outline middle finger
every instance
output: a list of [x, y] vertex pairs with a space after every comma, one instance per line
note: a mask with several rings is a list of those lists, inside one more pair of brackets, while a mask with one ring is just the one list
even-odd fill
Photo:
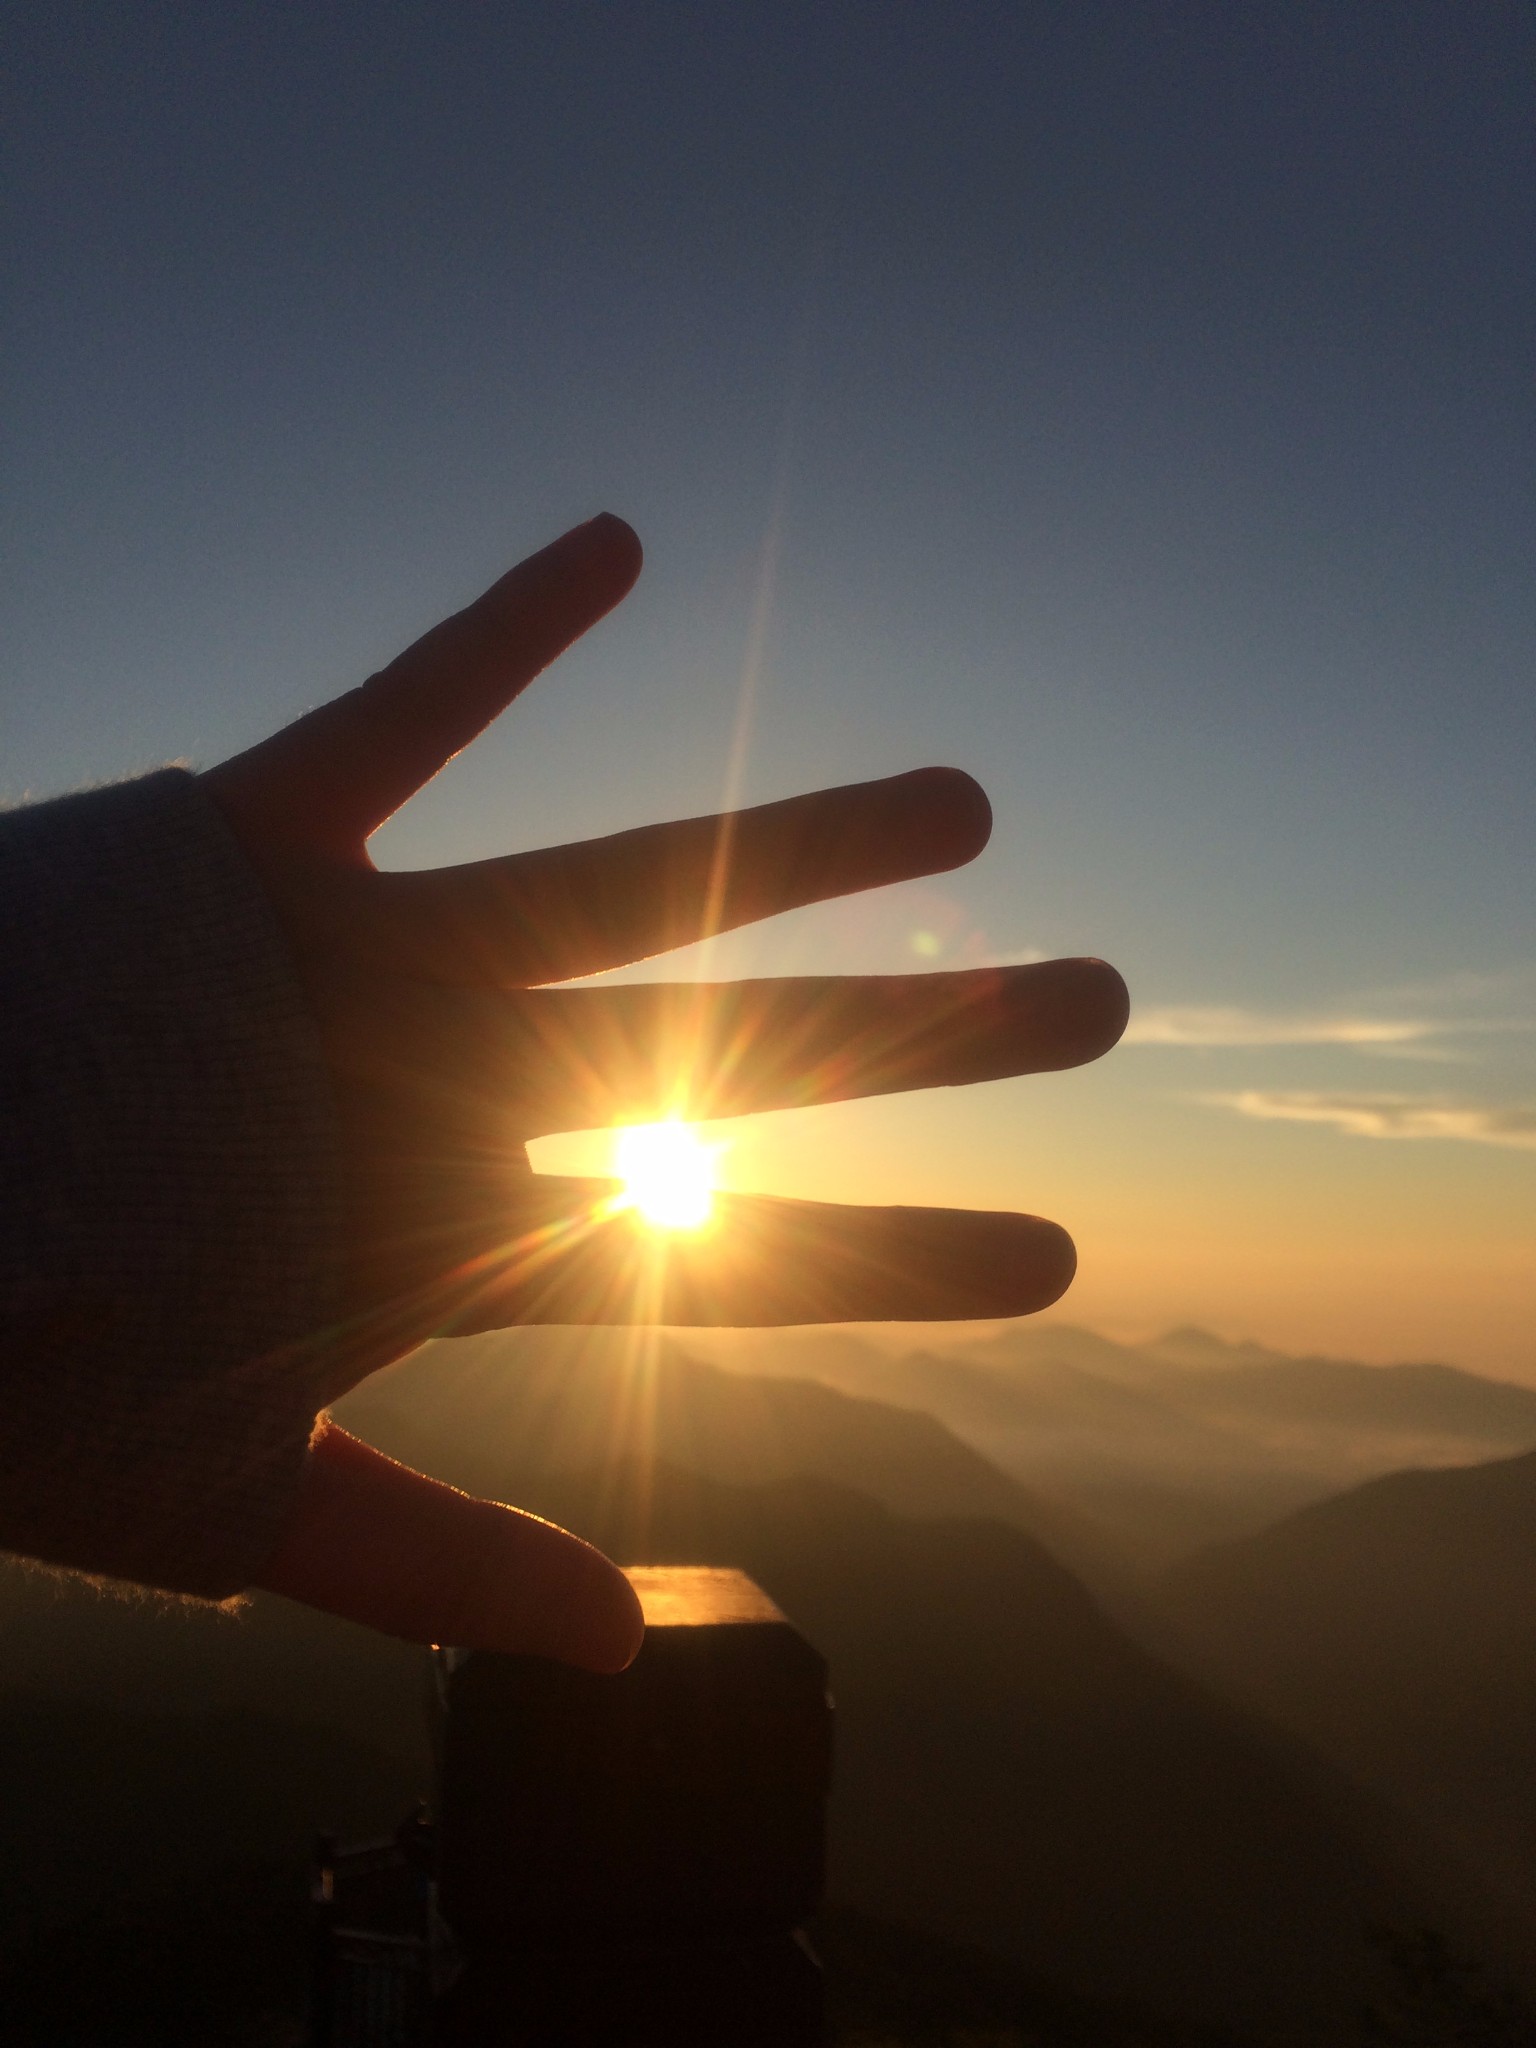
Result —
[[1070, 959], [1012, 968], [898, 977], [818, 977], [703, 984], [634, 984], [598, 989], [545, 989], [505, 994], [424, 984], [356, 994], [339, 1030], [378, 1086], [428, 1126], [506, 1117], [520, 1139], [656, 1115], [704, 1119], [1065, 1068], [1096, 1058], [1119, 1039], [1129, 1002], [1121, 977], [1102, 960]]

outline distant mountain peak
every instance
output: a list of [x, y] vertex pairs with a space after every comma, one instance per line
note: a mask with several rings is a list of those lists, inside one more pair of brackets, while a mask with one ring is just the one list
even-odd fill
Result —
[[1229, 1341], [1197, 1324], [1178, 1325], [1137, 1348], [1144, 1354], [1187, 1367], [1229, 1367], [1273, 1361], [1284, 1356], [1250, 1339]]

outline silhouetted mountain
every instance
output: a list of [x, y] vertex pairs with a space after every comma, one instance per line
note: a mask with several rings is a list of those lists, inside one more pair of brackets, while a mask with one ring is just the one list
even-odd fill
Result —
[[[539, 1446], [510, 1438], [497, 1490], [562, 1518], [628, 1556], [741, 1564], [760, 1579], [831, 1659], [839, 1707], [832, 1885], [842, 1902], [1005, 1956], [1077, 1996], [1122, 1997], [1270, 2042], [1351, 2040], [1349, 2013], [1375, 1980], [1365, 1923], [1415, 1926], [1439, 1916], [1401, 1875], [1381, 1816], [1289, 1738], [1279, 1738], [1133, 1647], [1058, 1563], [1020, 1531], [984, 1521], [908, 1521], [823, 1480], [728, 1488], [674, 1468], [605, 1468], [596, 1475], [517, 1469]], [[420, 1659], [407, 1650], [393, 1675], [362, 1632], [293, 1618], [284, 1603], [258, 1599], [242, 1617], [175, 1614], [44, 1590], [51, 1632], [72, 1635], [73, 1704], [12, 1702], [12, 1754], [26, 1760], [9, 1785], [4, 1835], [29, 1891], [21, 1906], [35, 1926], [74, 1918], [95, 1894], [79, 1874], [93, 1861], [152, 1890], [208, 1855], [270, 1858], [276, 1834], [304, 1835], [421, 1782], [391, 1740], [417, 1708]], [[116, 1659], [136, 1631], [145, 1642], [129, 1661], [146, 1673], [161, 1640], [175, 1645], [160, 1727], [115, 1706]], [[9, 1600], [5, 1636], [38, 1628], [36, 1585]], [[23, 1848], [41, 1827], [53, 1830], [51, 1854], [34, 1866]], [[295, 1701], [296, 1644], [307, 1645], [309, 1699]], [[281, 1701], [289, 1737], [273, 1728], [269, 1687]], [[322, 1724], [344, 1722], [341, 1744]], [[241, 1714], [227, 1709], [243, 1681]]]
[[1408, 1465], [1464, 1465], [1536, 1446], [1536, 1390], [1435, 1364], [1378, 1367], [1324, 1358], [1292, 1358], [1250, 1343], [1233, 1345], [1198, 1329], [1178, 1329], [1146, 1344], [1126, 1345], [1068, 1324], [1029, 1320], [1003, 1326], [991, 1334], [902, 1350], [837, 1333], [775, 1332], [776, 1343], [738, 1333], [688, 1333], [683, 1343], [737, 1369], [810, 1375], [850, 1392], [930, 1412], [1043, 1501], [1077, 1516], [1075, 1564], [1097, 1558], [1152, 1570], [1203, 1544], [1244, 1535], [1346, 1485]]
[[1361, 1467], [1384, 1468], [1411, 1462], [1462, 1463], [1536, 1445], [1536, 1390], [1437, 1364], [1377, 1366], [1320, 1357], [1291, 1357], [1251, 1344], [1230, 1345], [1200, 1330], [1180, 1329], [1144, 1345], [1126, 1346], [1067, 1326], [1018, 1324], [954, 1355], [997, 1368], [1009, 1384], [1068, 1366], [1156, 1401], [1214, 1434], [1193, 1443], [1195, 1458], [1214, 1465], [1241, 1443], [1270, 1462], [1314, 1473], [1361, 1477]]
[[1195, 1325], [1180, 1325], [1134, 1348], [1176, 1364], [1210, 1370], [1230, 1370], [1241, 1365], [1270, 1363], [1287, 1356], [1250, 1340], [1233, 1343]]
[[1515, 1908], [1536, 1924], [1536, 1454], [1465, 1469], [1396, 1473], [1304, 1510], [1258, 1536], [1204, 1553], [1169, 1572], [1159, 1591], [1203, 1670], [1219, 1677], [1431, 1824], [1500, 1883]]
[[833, 1868], [834, 1897], [878, 1915], [976, 1944], [1076, 1985], [1234, 2027], [1260, 2041], [1354, 2039], [1353, 2012], [1376, 1971], [1363, 1934], [1371, 1920], [1414, 1926], [1434, 1911], [1400, 1872], [1391, 1830], [1380, 1813], [1304, 1750], [1166, 1669], [1116, 1630], [1068, 1572], [1021, 1532], [982, 1522], [905, 1522], [840, 1488], [809, 1480], [738, 1490], [674, 1472], [658, 1485], [608, 1474], [607, 1484], [530, 1477], [520, 1494], [621, 1555], [740, 1564], [758, 1578], [831, 1659], [839, 1713]]
[[533, 1328], [435, 1344], [372, 1380], [337, 1406], [337, 1417], [373, 1443], [473, 1492], [493, 1492], [513, 1443], [517, 1461], [555, 1470], [590, 1469], [632, 1456], [639, 1445], [659, 1458], [725, 1481], [755, 1483], [795, 1475], [824, 1477], [858, 1489], [905, 1516], [960, 1514], [993, 1518], [1027, 1529], [1071, 1561], [1098, 1558], [1103, 1542], [1082, 1518], [1034, 1496], [920, 1409], [845, 1393], [815, 1381], [744, 1376], [692, 1358], [670, 1337], [599, 1329]]
[[[839, 1895], [883, 1916], [975, 1942], [1076, 1981], [1255, 2030], [1276, 2010], [1276, 1983], [1317, 2039], [1370, 1976], [1361, 1933], [1367, 1918], [1413, 1919], [1407, 1888], [1388, 1873], [1388, 1831], [1315, 1763], [1170, 1674], [1109, 1623], [1073, 1576], [1018, 1528], [1037, 1506], [919, 1419], [807, 1385], [712, 1372], [657, 1342], [634, 1352], [588, 1333], [523, 1333], [442, 1347], [378, 1380], [341, 1412], [387, 1449], [455, 1481], [553, 1513], [623, 1557], [739, 1563], [760, 1579], [832, 1659], [841, 1712], [836, 1873]], [[712, 1481], [793, 1473], [850, 1476], [932, 1518], [944, 1500], [1000, 1503], [1014, 1528], [969, 1519], [896, 1520], [846, 1488], [803, 1477], [745, 1488]], [[691, 1469], [650, 1485], [615, 1455], [637, 1441], [681, 1456]], [[1213, 1990], [1211, 1951], [1229, 1957]]]
[[[944, 1349], [897, 1350], [838, 1334], [829, 1344], [814, 1331], [787, 1331], [785, 1345], [773, 1348], [749, 1333], [682, 1332], [679, 1342], [739, 1371], [813, 1377], [857, 1396], [878, 1399], [937, 1416], [959, 1437], [1029, 1489], [1035, 1501], [1054, 1513], [1058, 1550], [1103, 1590], [1215, 1539], [1261, 1525], [1327, 1488], [1252, 1450], [1245, 1440], [1184, 1413], [1123, 1369], [1135, 1356], [1089, 1332], [1051, 1326], [1061, 1341], [1035, 1361], [1013, 1368], [973, 1341]], [[1117, 1362], [1115, 1373], [1090, 1371], [1081, 1361], [1101, 1350]]]
[[1432, 1362], [1374, 1366], [1323, 1357], [1290, 1357], [1253, 1344], [1227, 1345], [1203, 1332], [1181, 1329], [1138, 1349], [1181, 1370], [1186, 1398], [1208, 1415], [1298, 1425], [1309, 1431], [1357, 1432], [1369, 1439], [1395, 1437], [1410, 1445], [1420, 1438], [1449, 1452], [1485, 1454], [1491, 1448], [1529, 1447], [1536, 1438], [1536, 1390]]
[[1136, 2004], [1076, 1993], [967, 1944], [954, 1943], [846, 1908], [832, 1908], [811, 1931], [827, 1977], [829, 2039], [838, 2048], [983, 2048], [1145, 2048], [1243, 2048], [1232, 2031], [1174, 2019]]
[[[1265, 2044], [1357, 2041], [1356, 2008], [1382, 1986], [1367, 1926], [1446, 1925], [1446, 1914], [1384, 1810], [1312, 1751], [1138, 1648], [1031, 1532], [1048, 1520], [1037, 1500], [923, 1416], [792, 1380], [758, 1381], [693, 1362], [665, 1339], [632, 1350], [614, 1334], [547, 1332], [437, 1346], [346, 1403], [346, 1419], [411, 1463], [562, 1519], [624, 1558], [741, 1565], [759, 1579], [830, 1658], [839, 1705], [832, 1884], [841, 1905], [989, 1952], [1074, 2001], [1116, 1999]], [[53, 1830], [47, 1856], [12, 1855], [11, 1941], [20, 1915], [50, 1941], [121, 1902], [216, 1880], [212, 1859], [254, 1868], [324, 1826], [385, 1826], [429, 1779], [420, 1653], [265, 1598], [236, 1615], [113, 1600], [37, 1573], [0, 1572], [0, 1643], [14, 1760], [3, 1835], [12, 1846]], [[949, 1356], [969, 1375], [1006, 1382], [1010, 1367]], [[636, 1444], [668, 1456], [635, 1462]]]

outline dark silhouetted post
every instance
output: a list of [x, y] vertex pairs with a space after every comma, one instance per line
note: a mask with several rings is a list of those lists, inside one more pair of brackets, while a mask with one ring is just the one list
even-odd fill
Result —
[[832, 1731], [826, 1665], [761, 1590], [738, 1571], [650, 1567], [630, 1572], [646, 1611], [647, 1640], [629, 1672], [605, 1679], [533, 1658], [467, 1653], [450, 1660], [438, 1838], [439, 1904], [465, 1964], [438, 2011], [439, 2039], [455, 2048], [494, 2042], [537, 2048], [807, 2048], [821, 2039], [821, 1973], [799, 1930], [821, 1900]]

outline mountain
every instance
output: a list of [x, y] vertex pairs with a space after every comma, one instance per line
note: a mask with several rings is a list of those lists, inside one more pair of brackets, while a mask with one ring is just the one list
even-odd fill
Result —
[[843, 2048], [959, 2048], [1137, 2048], [1242, 2048], [1230, 2030], [1172, 2018], [1139, 2004], [1065, 1990], [1059, 1983], [1009, 1964], [968, 1943], [949, 1942], [906, 1925], [882, 1921], [848, 1908], [831, 1908], [812, 1927], [812, 1941], [826, 1972], [829, 2041]]
[[1211, 1433], [1205, 1440], [1215, 1456], [1242, 1443], [1249, 1454], [1336, 1479], [1361, 1477], [1361, 1468], [1391, 1469], [1411, 1463], [1465, 1463], [1536, 1446], [1536, 1390], [1439, 1364], [1372, 1365], [1321, 1357], [1292, 1357], [1251, 1344], [1229, 1345], [1201, 1330], [1181, 1329], [1142, 1345], [1123, 1345], [1067, 1326], [1017, 1324], [958, 1354], [996, 1370], [1010, 1384], [1068, 1366], [1154, 1399]]
[[845, 1394], [812, 1381], [747, 1379], [691, 1358], [665, 1335], [595, 1330], [533, 1328], [433, 1344], [375, 1377], [336, 1406], [337, 1419], [384, 1447], [403, 1431], [458, 1483], [471, 1485], [473, 1468], [502, 1469], [510, 1448], [553, 1469], [592, 1468], [644, 1446], [655, 1456], [727, 1479], [754, 1483], [800, 1472], [854, 1483], [903, 1513], [925, 1515], [964, 1511], [1026, 1523], [1037, 1510], [1025, 1490], [952, 1435], [932, 1416]]
[[433, 1344], [372, 1380], [337, 1406], [337, 1419], [388, 1452], [412, 1460], [467, 1490], [492, 1494], [513, 1444], [520, 1465], [530, 1452], [542, 1470], [592, 1469], [627, 1457], [643, 1444], [652, 1456], [725, 1481], [757, 1483], [795, 1475], [821, 1477], [855, 1488], [906, 1516], [976, 1515], [1026, 1528], [1067, 1560], [1108, 1572], [1103, 1539], [1085, 1519], [1028, 1491], [920, 1408], [849, 1394], [814, 1380], [744, 1376], [693, 1358], [672, 1337], [601, 1330], [533, 1328]]
[[1536, 1920], [1536, 1454], [1461, 1469], [1398, 1472], [1309, 1507], [1256, 1536], [1207, 1551], [1171, 1569], [1156, 1588], [1164, 1609], [1181, 1629], [1194, 1667], [1257, 1704], [1434, 1829], [1467, 1860], [1496, 1877], [1513, 1912]]
[[1281, 1361], [1287, 1356], [1250, 1340], [1232, 1343], [1196, 1325], [1182, 1325], [1133, 1348], [1144, 1354], [1198, 1370], [1230, 1371], [1246, 1365], [1261, 1365]]
[[685, 1334], [688, 1349], [744, 1371], [808, 1375], [851, 1392], [930, 1412], [1044, 1502], [1096, 1529], [1101, 1553], [1124, 1570], [1152, 1571], [1208, 1543], [1241, 1536], [1348, 1485], [1401, 1467], [1465, 1465], [1536, 1447], [1536, 1390], [1436, 1364], [1389, 1366], [1283, 1354], [1186, 1327], [1144, 1344], [1123, 1344], [1072, 1325], [1028, 1319], [986, 1334], [900, 1348], [839, 1333]]
[[1374, 1366], [1323, 1357], [1290, 1357], [1253, 1345], [1229, 1346], [1199, 1330], [1180, 1330], [1138, 1348], [1184, 1373], [1184, 1398], [1208, 1415], [1231, 1421], [1239, 1416], [1320, 1432], [1357, 1433], [1369, 1439], [1394, 1438], [1401, 1452], [1420, 1440], [1437, 1452], [1469, 1462], [1495, 1451], [1536, 1446], [1536, 1389], [1491, 1379], [1437, 1362]]
[[[824, 1479], [732, 1487], [655, 1463], [556, 1472], [529, 1441], [508, 1436], [495, 1490], [562, 1519], [629, 1558], [738, 1564], [755, 1575], [830, 1659], [838, 1707], [831, 1886], [839, 1904], [989, 1953], [1059, 1987], [1066, 2007], [1089, 1997], [1136, 2004], [1258, 2044], [1353, 2042], [1355, 2008], [1382, 1980], [1366, 1927], [1446, 1924], [1432, 1891], [1411, 1873], [1388, 1818], [1306, 1749], [1137, 1649], [1054, 1559], [1021, 1530], [983, 1520], [905, 1518]], [[264, 1866], [291, 1840], [293, 1873], [317, 1828], [381, 1824], [426, 1783], [426, 1744], [404, 1756], [398, 1738], [420, 1717], [421, 1655], [261, 1598], [239, 1616], [112, 1601], [26, 1576], [1, 1602], [0, 1644], [53, 1641], [49, 1692], [18, 1694], [7, 1656], [0, 1830], [10, 1848], [10, 1953], [35, 1954], [111, 1892], [147, 1915], [170, 1884], [219, 1887], [231, 1867]], [[119, 1702], [121, 1663], [139, 1692], [165, 1644], [168, 1680], [157, 1707]]]
[[[848, 1392], [932, 1414], [1051, 1509], [1073, 1532], [1061, 1552], [1103, 1588], [1156, 1567], [1205, 1543], [1259, 1525], [1327, 1489], [1324, 1482], [1253, 1451], [1243, 1438], [1207, 1424], [1162, 1398], [1149, 1371], [1122, 1347], [1070, 1326], [1051, 1326], [1051, 1343], [1017, 1364], [1004, 1354], [1012, 1329], [988, 1346], [971, 1341], [934, 1349], [894, 1350], [839, 1334], [829, 1345], [816, 1332], [789, 1331], [781, 1347], [745, 1333], [681, 1332], [687, 1349], [749, 1374], [810, 1376]], [[1020, 1343], [1036, 1334], [1019, 1325]]]
[[[1370, 1919], [1410, 1925], [1436, 1911], [1400, 1872], [1408, 1853], [1385, 1818], [1313, 1759], [1137, 1648], [1035, 1537], [1039, 1503], [899, 1411], [800, 1382], [719, 1372], [654, 1339], [636, 1352], [578, 1333], [525, 1333], [443, 1346], [374, 1383], [340, 1412], [392, 1452], [455, 1481], [554, 1514], [622, 1557], [739, 1564], [759, 1578], [831, 1658], [840, 1711], [836, 1885], [845, 1902], [1100, 1988], [1264, 2037], [1264, 2014], [1286, 2007], [1318, 2042], [1371, 1978], [1362, 1932]], [[619, 1446], [645, 1441], [662, 1466], [625, 1464]], [[1209, 1990], [1212, 1951], [1230, 1958]], [[979, 1500], [1004, 1512], [977, 1520]]]
[[1101, 1611], [1072, 1575], [1021, 1531], [982, 1521], [908, 1521], [825, 1481], [796, 1480], [754, 1489], [723, 1487], [689, 1473], [609, 1473], [601, 1490], [572, 1474], [517, 1484], [518, 1496], [626, 1557], [738, 1564], [753, 1574], [829, 1657], [838, 1709], [832, 1872], [833, 1899], [877, 1916], [980, 1947], [1084, 1991], [1131, 1999], [1262, 2042], [1355, 2040], [1354, 2010], [1377, 1981], [1366, 1929], [1375, 1923], [1412, 1927], [1443, 1918], [1385, 1814], [1305, 1749], [1139, 1650]]
[[[630, 1561], [736, 1564], [756, 1576], [829, 1658], [839, 1708], [831, 1883], [838, 1906], [966, 1950], [981, 1949], [1033, 1983], [1058, 1986], [1063, 2014], [1094, 1998], [1167, 2016], [1169, 2041], [1206, 2026], [1257, 2048], [1356, 2043], [1360, 2005], [1392, 1989], [1370, 1929], [1444, 1928], [1463, 1947], [1488, 1933], [1452, 1899], [1383, 1803], [1301, 1739], [1138, 1646], [1049, 1547], [1039, 1500], [926, 1417], [790, 1378], [757, 1380], [691, 1359], [671, 1340], [539, 1331], [435, 1347], [350, 1397], [344, 1418], [409, 1462], [563, 1520]], [[234, 1882], [230, 1868], [269, 1869], [291, 1839], [294, 1874], [317, 1828], [384, 1825], [430, 1781], [420, 1653], [267, 1598], [233, 1614], [113, 1598], [19, 1568], [0, 1575], [0, 1730], [14, 1765], [0, 1780], [11, 1889], [0, 1949], [22, 1957], [83, 1955], [95, 1926], [101, 1954], [122, 1955], [88, 1914]], [[1005, 1381], [1010, 1368], [942, 1352], [935, 1357]], [[1075, 2038], [1030, 2024], [1043, 2043]]]

